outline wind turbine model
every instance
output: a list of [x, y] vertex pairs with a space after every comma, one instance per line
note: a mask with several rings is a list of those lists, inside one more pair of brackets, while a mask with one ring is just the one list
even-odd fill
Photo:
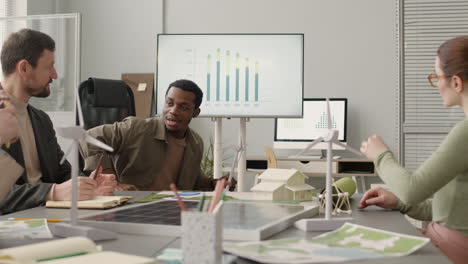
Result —
[[327, 108], [328, 134], [318, 138], [307, 146], [304, 150], [300, 151], [296, 156], [299, 156], [306, 152], [315, 145], [322, 142], [327, 143], [327, 153], [326, 160], [327, 164], [326, 177], [325, 202], [325, 218], [320, 218], [302, 219], [296, 222], [295, 226], [300, 229], [306, 231], [326, 231], [336, 229], [346, 222], [353, 221], [353, 217], [348, 217], [332, 218], [332, 180], [333, 182], [332, 173], [332, 145], [335, 144], [340, 146], [360, 156], [362, 155], [360, 152], [340, 142], [338, 138], [339, 131], [332, 128], [331, 114], [329, 100], [328, 98], [326, 98]]
[[95, 241], [104, 240], [115, 239], [118, 237], [115, 233], [85, 226], [79, 226], [77, 223], [78, 212], [77, 203], [77, 198], [78, 194], [77, 185], [79, 167], [78, 166], [78, 146], [80, 140], [85, 140], [89, 143], [99, 147], [110, 152], [113, 152], [113, 148], [94, 138], [88, 135], [83, 128], [84, 123], [83, 118], [80, 99], [76, 88], [75, 93], [79, 122], [79, 126], [63, 127], [59, 127], [56, 129], [59, 136], [73, 140], [72, 144], [68, 149], [60, 162], [61, 164], [65, 161], [67, 156], [70, 154], [72, 155], [71, 162], [72, 168], [71, 172], [72, 186], [72, 197], [70, 213], [70, 223], [59, 223], [54, 225], [54, 234], [61, 237], [82, 236], [89, 238]]
[[[235, 176], [234, 177], [235, 172], [235, 168], [236, 168], [239, 161], [241, 157], [242, 153], [242, 152], [246, 150], [246, 147], [241, 137], [240, 141], [239, 146], [235, 147], [235, 146], [232, 147], [236, 152], [235, 156], [233, 157], [232, 164], [230, 171], [229, 177], [227, 182], [230, 183]], [[228, 184], [225, 188], [225, 191], [231, 191], [229, 190], [229, 186]]]

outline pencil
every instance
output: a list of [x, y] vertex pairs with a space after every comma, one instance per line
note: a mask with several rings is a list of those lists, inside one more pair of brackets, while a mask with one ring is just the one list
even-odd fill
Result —
[[101, 155], [98, 161], [96, 169], [94, 176], [94, 177], [91, 178], [96, 180], [101, 174], [102, 172], [102, 163], [103, 155]]
[[[18, 220], [18, 221], [23, 220], [37, 220], [42, 218], [8, 218], [9, 221], [13, 221]], [[47, 222], [61, 222], [61, 220], [59, 219], [47, 219], [46, 218]]]
[[212, 201], [210, 205], [209, 212], [213, 212], [214, 209], [219, 201], [221, 194], [224, 190], [223, 186], [224, 186], [226, 179], [227, 178], [223, 178], [219, 180], [218, 179], [214, 192], [214, 197], [213, 195]]
[[182, 211], [187, 211], [187, 209], [184, 203], [180, 197], [177, 190], [176, 185], [173, 183], [171, 183], [170, 186], [171, 189], [174, 193], [177, 199], [177, 202]]
[[224, 202], [222, 200], [218, 202], [215, 207], [213, 211], [214, 215], [215, 214], [219, 211], [222, 206]]

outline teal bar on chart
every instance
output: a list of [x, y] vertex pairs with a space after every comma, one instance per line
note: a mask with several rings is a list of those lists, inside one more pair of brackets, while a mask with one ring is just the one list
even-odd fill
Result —
[[239, 101], [239, 79], [240, 71], [239, 66], [240, 68], [240, 57], [239, 53], [236, 53], [236, 72], [235, 89], [235, 95], [236, 101]]
[[257, 61], [255, 64], [255, 101], [258, 102], [259, 98], [259, 66]]
[[211, 55], [208, 55], [207, 60], [207, 81], [206, 85], [207, 89], [207, 101], [210, 101], [211, 95], [210, 95], [211, 73]]
[[249, 101], [249, 60], [250, 59], [246, 58], [245, 73], [245, 101]]
[[230, 86], [229, 88], [230, 82], [230, 52], [228, 49], [226, 52], [226, 96], [225, 94], [226, 101], [229, 101], [230, 99]]
[[220, 50], [218, 47], [217, 52], [217, 58], [216, 63], [217, 67], [216, 71], [217, 70], [216, 90], [216, 100], [219, 101], [220, 101]]

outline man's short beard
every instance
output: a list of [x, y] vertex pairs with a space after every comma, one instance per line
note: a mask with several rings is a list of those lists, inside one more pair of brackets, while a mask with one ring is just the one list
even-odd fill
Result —
[[39, 98], [47, 98], [50, 94], [50, 89], [45, 89], [43, 90], [39, 93], [35, 95], [32, 95]]
[[26, 90], [29, 95], [33, 97], [44, 98], [48, 97], [50, 94], [50, 88], [45, 87], [40, 91], [39, 92], [30, 87], [26, 87]]
[[39, 91], [37, 91], [34, 89], [30, 87], [26, 87], [26, 91], [27, 91], [29, 95], [33, 97], [44, 98], [48, 97], [50, 94], [50, 84], [52, 83], [52, 79], [50, 79], [46, 87], [43, 87], [43, 89]]

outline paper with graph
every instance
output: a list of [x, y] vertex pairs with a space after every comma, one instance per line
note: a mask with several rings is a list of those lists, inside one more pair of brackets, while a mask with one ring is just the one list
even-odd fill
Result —
[[33, 219], [31, 220], [26, 220], [0, 221], [0, 239], [22, 239], [26, 238], [30, 239], [49, 238], [53, 237], [48, 227], [46, 219]]
[[354, 224], [347, 223], [338, 229], [312, 238], [291, 238], [258, 242], [224, 243], [224, 250], [230, 253], [246, 258], [263, 263], [309, 263], [336, 262], [387, 257], [406, 256], [419, 249], [429, 242], [428, 238], [406, 235], [367, 227]]

